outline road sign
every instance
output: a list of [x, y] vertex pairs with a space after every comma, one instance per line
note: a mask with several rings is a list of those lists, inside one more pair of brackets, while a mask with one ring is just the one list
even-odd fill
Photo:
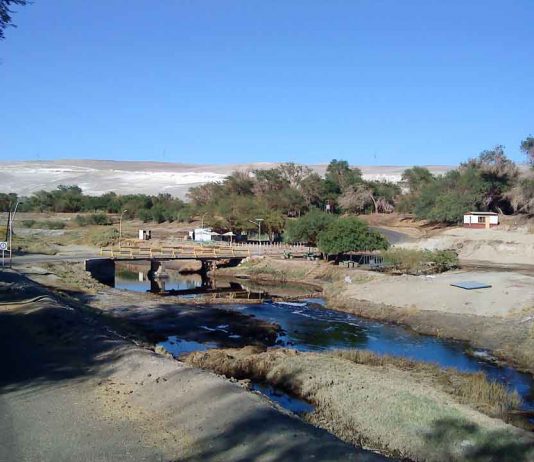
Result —
[[5, 267], [5, 253], [8, 248], [8, 243], [4, 241], [0, 242], [0, 249], [2, 256], [1, 261], [2, 259], [2, 267]]

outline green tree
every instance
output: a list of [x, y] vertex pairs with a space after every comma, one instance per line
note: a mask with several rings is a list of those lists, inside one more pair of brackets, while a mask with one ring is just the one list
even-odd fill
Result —
[[309, 175], [300, 182], [299, 190], [303, 197], [307, 207], [309, 208], [313, 206], [321, 208], [324, 206], [324, 201], [326, 194], [324, 180], [316, 173], [312, 173]]
[[352, 186], [362, 181], [362, 175], [360, 170], [356, 168], [355, 169], [351, 169], [347, 161], [333, 159], [328, 165], [325, 176], [325, 184], [327, 192], [331, 194], [334, 197], [342, 193], [347, 187]]
[[534, 176], [532, 176], [521, 179], [518, 183], [508, 194], [510, 201], [515, 212], [530, 214], [534, 214]]
[[428, 169], [424, 167], [415, 166], [405, 170], [402, 175], [402, 181], [408, 188], [411, 193], [415, 193], [421, 190], [422, 187], [430, 183], [434, 180], [434, 176], [432, 174]]
[[385, 237], [379, 233], [370, 229], [365, 223], [358, 219], [353, 217], [347, 218], [339, 218], [331, 223], [326, 229], [319, 234], [318, 239], [318, 247], [324, 253], [330, 256], [338, 256], [343, 253], [354, 251], [371, 251], [385, 249], [389, 248], [389, 243]]
[[318, 209], [313, 208], [305, 215], [296, 219], [287, 221], [284, 237], [287, 242], [294, 243], [298, 242], [307, 243], [311, 245], [316, 245], [318, 235], [328, 227], [336, 218], [334, 215], [323, 212]]

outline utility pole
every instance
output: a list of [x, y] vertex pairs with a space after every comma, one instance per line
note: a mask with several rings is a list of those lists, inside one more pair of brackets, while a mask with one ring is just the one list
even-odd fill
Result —
[[128, 212], [127, 211], [126, 209], [124, 210], [123, 210], [120, 216], [119, 225], [119, 248], [121, 247], [122, 239], [122, 221], [124, 213]]
[[255, 220], [249, 220], [249, 222], [256, 224], [258, 227], [258, 245], [260, 245], [261, 235], [261, 224], [264, 219], [260, 218], [255, 218]]
[[17, 201], [14, 208], [13, 212], [10, 212], [9, 217], [9, 262], [10, 260], [9, 266], [11, 269], [12, 265], [12, 244], [13, 226], [15, 217], [20, 201]]

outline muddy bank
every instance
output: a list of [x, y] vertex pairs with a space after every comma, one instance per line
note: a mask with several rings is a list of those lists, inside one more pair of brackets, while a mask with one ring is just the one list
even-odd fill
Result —
[[267, 346], [274, 345], [280, 330], [279, 326], [240, 313], [233, 310], [226, 310], [208, 305], [210, 297], [191, 300], [174, 297], [163, 297], [149, 293], [138, 293], [111, 288], [94, 280], [83, 268], [82, 264], [51, 263], [46, 265], [47, 270], [36, 268], [21, 268], [35, 281], [63, 294], [74, 302], [80, 303], [97, 311], [120, 325], [122, 329], [152, 344], [165, 340], [171, 335], [180, 337], [184, 340], [198, 342], [215, 342], [218, 346], [239, 347], [247, 345], [260, 345]]
[[453, 280], [470, 279], [474, 273], [464, 272], [445, 273], [428, 278], [412, 276], [393, 276], [367, 271], [346, 269], [320, 262], [295, 261], [262, 258], [249, 261], [237, 268], [226, 270], [226, 274], [245, 274], [253, 280], [276, 280], [305, 282], [323, 287], [328, 307], [371, 319], [405, 325], [420, 333], [468, 342], [473, 346], [490, 350], [498, 357], [522, 370], [534, 373], [534, 287], [534, 278], [527, 275], [508, 272], [474, 274], [484, 280], [490, 277], [494, 287], [480, 291], [465, 291], [449, 286]]
[[[251, 379], [280, 387], [313, 404], [315, 410], [305, 417], [308, 421], [333, 433], [345, 441], [384, 452], [392, 456], [420, 461], [472, 461], [482, 452], [488, 460], [512, 461], [517, 462], [533, 460], [534, 454], [534, 439], [532, 435], [481, 413], [468, 404], [476, 405], [485, 390], [493, 386], [477, 379], [469, 383], [470, 398], [461, 393], [454, 395], [446, 387], [458, 387], [463, 378], [457, 373], [438, 372], [430, 366], [418, 367], [408, 362], [407, 371], [393, 363], [362, 364], [333, 353], [300, 353], [293, 350], [277, 349], [262, 351], [256, 348], [248, 347], [243, 349], [217, 350], [193, 353], [185, 359], [188, 363], [239, 379]], [[491, 401], [498, 407], [501, 400], [504, 405], [506, 393], [500, 388]]]

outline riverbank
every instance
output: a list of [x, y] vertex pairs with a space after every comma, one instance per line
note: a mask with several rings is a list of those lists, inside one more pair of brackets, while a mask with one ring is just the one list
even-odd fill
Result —
[[[269, 318], [251, 315], [250, 311], [239, 306], [229, 309], [187, 302], [181, 298], [163, 297], [147, 293], [137, 293], [110, 288], [95, 281], [83, 269], [81, 264], [54, 263], [45, 265], [47, 269], [27, 267], [24, 271], [33, 279], [44, 284], [67, 300], [72, 300], [73, 306], [77, 303], [99, 313], [98, 317], [109, 326], [111, 321], [121, 323], [116, 327], [123, 337], [129, 337], [136, 341], [144, 334], [148, 341], [147, 346], [168, 335], [175, 337], [169, 339], [169, 351], [183, 353], [181, 346], [171, 344], [184, 338], [193, 345], [193, 350], [213, 348], [213, 339], [220, 339], [222, 345], [229, 346], [226, 342], [241, 325], [250, 336], [239, 335], [233, 346], [241, 347], [254, 342], [261, 351], [269, 343], [260, 337], [266, 332], [278, 333], [279, 327], [261, 320]], [[409, 442], [413, 435], [408, 432], [402, 438], [403, 443], [389, 434], [396, 432], [376, 424], [375, 405], [366, 399], [366, 388], [352, 396], [353, 382], [349, 382], [342, 367], [331, 369], [330, 360], [321, 361], [305, 367], [315, 370], [315, 377], [326, 377], [331, 381], [324, 384], [325, 392], [335, 385], [338, 375], [351, 387], [343, 392], [336, 388], [335, 396], [350, 396], [348, 409], [359, 409], [362, 421], [354, 420], [349, 411], [343, 412], [344, 404], [337, 403], [322, 409], [321, 418], [310, 422], [331, 432], [351, 443], [364, 443], [373, 448], [399, 455], [412, 446]], [[372, 388], [382, 388], [382, 381], [388, 377], [397, 389], [386, 388], [376, 393], [392, 394], [391, 415], [383, 414], [382, 419], [396, 421], [403, 428], [415, 428], [420, 416], [403, 412], [402, 408], [410, 403], [403, 403], [401, 390], [411, 390], [414, 383], [424, 382], [429, 386], [414, 398], [418, 408], [426, 409], [426, 401], [419, 400], [429, 392], [438, 393], [436, 406], [441, 410], [438, 416], [448, 416], [441, 412], [451, 406], [447, 400], [441, 402], [442, 384], [433, 383], [429, 377], [417, 373], [419, 369], [427, 366], [423, 362], [407, 370], [389, 371], [395, 364], [376, 364], [369, 370], [361, 368], [354, 372], [349, 366], [350, 376], [355, 375]], [[344, 279], [340, 280], [337, 268], [314, 262], [282, 261], [286, 266], [277, 268], [275, 276], [280, 274], [281, 269], [286, 276], [298, 277], [300, 281], [306, 280], [310, 283], [324, 285], [327, 279], [332, 286], [337, 283], [346, 284]], [[308, 375], [296, 375], [303, 365], [295, 363], [292, 372], [288, 368], [286, 376], [290, 391], [297, 391]], [[502, 403], [504, 410], [514, 406], [512, 398], [508, 405], [504, 404], [508, 399], [490, 398], [484, 405], [483, 411], [495, 416], [495, 402]], [[483, 440], [487, 441], [490, 435], [504, 447], [508, 447], [508, 436], [501, 437], [500, 430], [494, 434], [490, 428], [485, 427], [484, 434], [475, 433]], [[256, 365], [261, 369], [265, 363], [261, 357], [251, 356], [251, 371]], [[350, 433], [337, 432], [340, 421], [342, 426], [354, 428]], [[295, 330], [289, 331], [284, 325], [285, 335], [301, 335]], [[337, 407], [337, 413], [328, 414], [328, 409]], [[426, 443], [421, 440], [415, 440], [421, 449]], [[271, 261], [260, 260], [267, 269]], [[244, 264], [242, 270], [257, 263]], [[265, 275], [273, 279], [272, 269]], [[445, 381], [457, 385], [457, 379]], [[430, 455], [425, 455], [423, 460], [432, 460]], [[256, 275], [261, 273], [261, 265], [256, 270]], [[359, 437], [366, 433], [368, 440]], [[221, 316], [229, 321], [221, 323]], [[440, 454], [447, 449], [439, 447]], [[474, 392], [479, 393], [481, 389], [477, 387]], [[225, 364], [221, 360], [214, 364]], [[497, 425], [505, 425], [500, 420]], [[376, 429], [367, 434], [368, 429]], [[215, 353], [209, 351], [208, 357]], [[439, 417], [431, 421], [436, 423]], [[264, 312], [266, 307], [259, 307]], [[462, 436], [465, 428], [461, 427]], [[498, 451], [501, 446], [491, 451]], [[405, 415], [407, 422], [402, 421]], [[252, 347], [246, 347], [244, 352]]]
[[[219, 270], [220, 274], [233, 275], [240, 274], [259, 281], [299, 281], [321, 286], [330, 308], [373, 319], [406, 325], [420, 333], [469, 342], [473, 347], [491, 350], [494, 355], [526, 371], [534, 373], [534, 291], [534, 277], [512, 271], [502, 272], [495, 271], [473, 272], [461, 270], [429, 276], [398, 276], [354, 269], [347, 269], [320, 262], [311, 262], [299, 260], [278, 260], [267, 258], [254, 258], [237, 267]], [[491, 283], [491, 288], [467, 291], [449, 285], [462, 280], [478, 280]]]
[[0, 379], [0, 459], [23, 461], [91, 460], [98, 461], [268, 461], [278, 460], [359, 461], [383, 461], [383, 457], [343, 443], [327, 433], [276, 409], [264, 399], [225, 379], [158, 354], [137, 345], [108, 323], [108, 319], [89, 308], [65, 302], [68, 292], [58, 293], [15, 272], [0, 270], [0, 345], [4, 363]]
[[300, 353], [294, 350], [276, 349], [264, 351], [251, 347], [242, 349], [216, 350], [193, 353], [185, 359], [188, 363], [232, 377], [263, 382], [283, 389], [313, 404], [315, 409], [304, 418], [322, 428], [326, 429], [345, 441], [371, 448], [395, 457], [421, 461], [473, 461], [485, 453], [485, 460], [494, 460], [515, 462], [528, 461], [534, 459], [534, 438], [530, 434], [476, 411], [473, 406], [506, 406], [514, 401], [514, 397], [506, 393], [503, 387], [489, 385], [482, 376], [463, 374], [394, 358], [381, 358], [366, 352], [350, 351], [323, 353]]

